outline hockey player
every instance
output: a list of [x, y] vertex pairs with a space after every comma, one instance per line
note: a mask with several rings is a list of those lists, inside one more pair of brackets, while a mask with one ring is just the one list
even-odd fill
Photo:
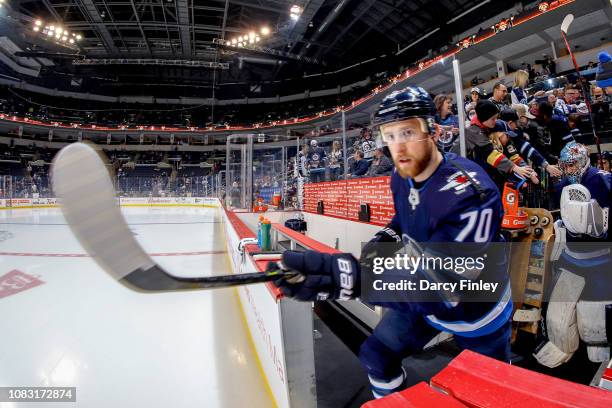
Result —
[[[314, 251], [298, 252], [284, 251], [281, 265], [270, 265], [300, 272], [300, 278], [276, 282], [285, 295], [304, 301], [357, 298], [364, 294], [360, 282], [370, 277], [367, 265], [381, 253], [380, 244], [395, 244], [403, 250], [418, 248], [419, 253], [436, 252], [438, 256], [453, 260], [466, 255], [454, 245], [469, 242], [481, 255], [499, 241], [502, 214], [501, 199], [496, 187], [483, 169], [473, 162], [451, 153], [443, 154], [436, 147], [434, 137], [439, 130], [434, 123], [435, 108], [430, 96], [420, 87], [408, 87], [391, 93], [384, 98], [373, 121], [389, 149], [396, 167], [390, 180], [396, 213], [391, 222], [363, 247], [360, 263], [350, 254], [325, 254]], [[465, 275], [450, 269], [433, 270], [426, 267], [418, 269], [414, 276], [404, 271], [402, 277], [433, 283], [447, 283], [458, 280], [461, 276], [498, 282], [499, 287], [486, 302], [473, 300], [464, 292], [435, 291], [427, 302], [412, 292], [401, 292], [395, 301], [373, 302], [390, 309], [383, 317], [371, 336], [362, 344], [359, 356], [368, 373], [374, 397], [382, 397], [406, 387], [406, 375], [402, 367], [402, 359], [421, 350], [440, 331], [452, 333], [459, 346], [505, 361], [509, 359], [512, 307], [506, 257], [498, 254], [487, 257], [484, 268], [475, 268]], [[444, 243], [445, 253], [440, 253], [440, 244], [434, 249], [436, 243]]]
[[552, 257], [555, 262], [555, 277], [546, 317], [546, 329], [548, 341], [537, 349], [534, 355], [541, 364], [550, 367], [555, 367], [569, 360], [578, 347], [579, 337], [586, 342], [589, 359], [594, 362], [608, 361], [610, 357], [610, 339], [606, 334], [612, 330], [612, 312], [607, 311], [606, 305], [612, 305], [611, 283], [612, 259], [611, 249], [612, 235], [608, 230], [609, 209], [612, 203], [612, 174], [590, 166], [588, 149], [577, 142], [569, 142], [561, 151], [559, 162], [564, 178], [558, 186], [561, 219], [555, 222], [555, 246]]

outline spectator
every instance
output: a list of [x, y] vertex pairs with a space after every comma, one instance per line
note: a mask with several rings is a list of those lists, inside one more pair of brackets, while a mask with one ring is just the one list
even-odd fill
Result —
[[366, 174], [369, 168], [369, 162], [363, 158], [363, 154], [360, 150], [356, 150], [354, 154], [354, 160], [351, 171], [351, 176], [356, 177], [360, 177]]
[[384, 154], [384, 148], [377, 148], [375, 152], [375, 157], [370, 166], [368, 170], [367, 175], [373, 177], [391, 174], [393, 167], [391, 160]]
[[470, 121], [475, 114], [475, 109], [476, 105], [480, 99], [480, 89], [476, 87], [472, 87], [470, 92], [470, 96], [471, 100], [465, 104], [465, 109], [466, 117], [467, 121]]
[[438, 94], [434, 99], [434, 103], [437, 112], [435, 116], [435, 121], [440, 125], [446, 127], [454, 133], [458, 133], [459, 129], [458, 130], [459, 125], [457, 116], [452, 113], [452, 99], [449, 95], [443, 94]]
[[510, 106], [506, 103], [507, 92], [508, 94], [507, 87], [501, 82], [497, 82], [493, 88], [493, 96], [489, 100], [494, 103], [497, 107], [499, 111], [506, 109]]
[[547, 74], [551, 77], [554, 77], [556, 74], [556, 63], [554, 59], [551, 56], [545, 55], [545, 58], [543, 66], [545, 70], [549, 73]]
[[581, 115], [574, 113], [568, 115], [567, 120], [568, 125], [571, 133], [575, 141], [584, 145], [584, 141], [582, 140], [583, 136], [579, 127], [582, 122], [582, 118]]
[[499, 114], [499, 110], [496, 104], [489, 100], [479, 101], [476, 107], [476, 114], [472, 120], [470, 126], [466, 132], [467, 156], [482, 166], [495, 181], [498, 186], [503, 183], [500, 179], [500, 175], [503, 175], [504, 179], [512, 175], [513, 172], [524, 178], [528, 178], [533, 170], [527, 167], [522, 167], [518, 166], [511, 161], [501, 152], [496, 149], [489, 137], [490, 134], [495, 126]]
[[496, 126], [506, 133], [510, 137], [513, 144], [522, 158], [540, 167], [554, 177], [561, 177], [561, 172], [557, 167], [549, 164], [546, 160], [527, 140], [524, 136], [523, 131], [519, 125], [520, 118], [518, 112], [513, 109], [501, 111], [500, 116], [502, 123], [497, 125]]
[[573, 137], [569, 127], [565, 118], [560, 116], [554, 115], [552, 106], [547, 102], [540, 102], [537, 107], [536, 123], [539, 125], [537, 137], [532, 141], [534, 146], [545, 156], [548, 162], [556, 164], [561, 150], [568, 142], [573, 141]]
[[595, 126], [597, 130], [603, 129], [606, 119], [610, 117], [610, 97], [604, 93], [604, 89], [598, 86], [593, 88], [593, 102], [591, 105]]
[[520, 129], [522, 133], [522, 137], [527, 141], [531, 140], [533, 136], [537, 135], [538, 129], [538, 125], [534, 120], [536, 117], [530, 113], [528, 106], [523, 104], [513, 104], [510, 108], [517, 112], [518, 118], [519, 118], [517, 124]]
[[307, 163], [310, 174], [311, 182], [316, 183], [325, 180], [325, 164], [326, 154], [323, 148], [318, 146], [317, 140], [310, 140], [311, 148], [309, 153], [307, 157]]
[[527, 71], [523, 70], [518, 70], [515, 74], [514, 82], [513, 87], [511, 93], [511, 100], [512, 104], [516, 104], [520, 103], [523, 104], [527, 104], [528, 96], [525, 90], [529, 80], [529, 75]]
[[612, 156], [612, 152], [610, 151], [606, 151], [602, 152], [602, 167], [601, 169], [605, 171], [610, 172], [611, 166]]
[[335, 182], [339, 177], [342, 171], [341, 170], [343, 163], [343, 153], [342, 148], [340, 142], [336, 140], [332, 145], [332, 149], [329, 158], [330, 180]]
[[307, 178], [309, 175], [307, 163], [307, 158], [309, 154], [309, 149], [307, 144], [302, 145], [302, 149], [299, 153], [297, 159], [298, 163], [297, 163], [299, 170], [300, 177]]
[[376, 149], [377, 148], [376, 143], [372, 138], [372, 134], [371, 130], [367, 128], [363, 128], [361, 134], [363, 140], [361, 144], [361, 149], [363, 153], [363, 157], [369, 162], [373, 160]]
[[529, 81], [532, 82], [534, 81], [536, 76], [536, 72], [534, 68], [531, 64], [527, 64], [527, 71], [529, 75]]
[[579, 100], [580, 96], [580, 91], [575, 85], [569, 84], [565, 88], [564, 93], [564, 97], [562, 101], [557, 103], [556, 107], [556, 111], [566, 116], [572, 113], [577, 113], [583, 115], [588, 115], [589, 113], [587, 105]]
[[239, 187], [238, 182], [234, 181], [231, 187], [229, 197], [230, 195], [230, 205], [232, 208], [236, 208], [240, 207], [240, 197], [241, 193]]
[[599, 65], [597, 66], [596, 81], [597, 86], [603, 88], [606, 95], [611, 96], [612, 94], [612, 58], [608, 52], [603, 51], [598, 54]]
[[[512, 141], [510, 136], [517, 137], [516, 133], [511, 131], [506, 123], [502, 120], [497, 120], [495, 126], [490, 133], [489, 137], [496, 151], [501, 153], [517, 166], [522, 169], [523, 168], [529, 169], [530, 168], [524, 158], [519, 154], [518, 150]], [[499, 179], [498, 186], [501, 192], [506, 181], [521, 181], [513, 177], [501, 174], [505, 177], [500, 178], [498, 173], [496, 174], [494, 180]], [[536, 175], [535, 171], [530, 171], [528, 177], [534, 184], [539, 184], [539, 180]]]

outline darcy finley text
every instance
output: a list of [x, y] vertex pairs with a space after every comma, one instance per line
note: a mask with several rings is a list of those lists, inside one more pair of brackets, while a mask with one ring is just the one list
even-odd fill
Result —
[[465, 280], [461, 280], [458, 282], [432, 282], [422, 279], [418, 281], [418, 286], [416, 281], [401, 280], [398, 282], [385, 282], [381, 280], [377, 280], [373, 281], [373, 288], [377, 291], [412, 291], [419, 290], [423, 291], [427, 290], [432, 291], [445, 291], [452, 292], [468, 290], [471, 291], [488, 291], [495, 292], [499, 284], [500, 283], [485, 282], [481, 280], [475, 281]]

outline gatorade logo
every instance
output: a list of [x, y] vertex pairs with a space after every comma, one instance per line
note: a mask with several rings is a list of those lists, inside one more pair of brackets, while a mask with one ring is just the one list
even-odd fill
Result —
[[515, 197], [514, 193], [510, 192], [506, 195], [506, 202], [509, 204], [513, 204], [515, 201]]
[[352, 298], [353, 292], [354, 282], [351, 263], [346, 259], [338, 259], [338, 269], [340, 272], [340, 286], [341, 288], [339, 296], [339, 300], [348, 300]]

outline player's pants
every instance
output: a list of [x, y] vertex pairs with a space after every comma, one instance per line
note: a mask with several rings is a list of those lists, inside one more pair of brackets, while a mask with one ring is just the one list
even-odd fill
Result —
[[[414, 312], [390, 310], [385, 314], [371, 336], [362, 344], [359, 357], [368, 374], [374, 396], [378, 398], [387, 395], [405, 388], [405, 375], [402, 368], [402, 360], [410, 355], [421, 351], [426, 344], [440, 332], [428, 324], [424, 317], [424, 313], [418, 313], [416, 306]], [[511, 331], [511, 322], [509, 321], [492, 333], [479, 337], [470, 337], [454, 336], [456, 342], [461, 349], [468, 349], [490, 357], [509, 362]]]

